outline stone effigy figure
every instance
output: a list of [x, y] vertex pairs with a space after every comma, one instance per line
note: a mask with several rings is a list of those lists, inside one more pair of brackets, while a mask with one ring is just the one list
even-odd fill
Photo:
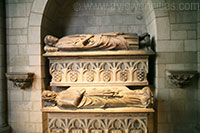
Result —
[[103, 108], [124, 107], [132, 107], [147, 108], [152, 102], [152, 93], [149, 87], [145, 87], [141, 90], [129, 90], [128, 88], [124, 87], [122, 88], [97, 88], [87, 88], [87, 90], [83, 88], [82, 89], [72, 88], [66, 90], [61, 92], [57, 93], [53, 91], [44, 91], [42, 96], [45, 101], [53, 102], [56, 104], [60, 107], [67, 108]]
[[44, 49], [46, 52], [65, 51], [85, 50], [121, 50], [138, 49], [139, 45], [139, 43], [143, 45], [149, 45], [150, 41], [150, 35], [147, 33], [143, 34], [140, 36], [136, 35], [138, 34], [133, 34], [118, 32], [114, 32], [110, 33], [90, 34], [78, 34], [66, 36], [60, 39], [57, 38], [50, 35], [47, 35], [44, 39], [44, 41], [46, 45]]

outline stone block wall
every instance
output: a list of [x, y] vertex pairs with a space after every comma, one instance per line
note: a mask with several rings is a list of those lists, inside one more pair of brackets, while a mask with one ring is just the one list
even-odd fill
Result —
[[[171, 83], [166, 74], [168, 70], [180, 70], [197, 71], [197, 10], [171, 10], [167, 12], [169, 17], [164, 16], [156, 15], [157, 30], [157, 35], [156, 50], [157, 54], [156, 59], [156, 93], [155, 93], [157, 100], [157, 133], [178, 133], [195, 132], [195, 126], [198, 121], [197, 116], [198, 105], [197, 98], [197, 87], [198, 89], [197, 79], [192, 81], [192, 84], [182, 89], [176, 87]], [[187, 1], [180, 1], [169, 1], [179, 6], [180, 3], [188, 3]], [[154, 10], [156, 14], [158, 8]], [[159, 33], [164, 32], [163, 35]], [[191, 0], [189, 3], [193, 3]]]
[[[41, 123], [45, 120], [45, 114], [43, 114], [43, 120], [41, 109], [42, 105], [41, 98], [41, 92], [44, 87], [44, 82], [45, 76], [48, 72], [45, 60], [42, 56], [43, 40], [44, 35], [50, 34], [59, 37], [66, 35], [80, 33], [88, 33], [111, 32], [115, 31], [124, 32], [136, 32], [141, 33], [147, 31], [154, 36], [156, 42], [155, 45], [157, 54], [155, 65], [156, 69], [155, 74], [155, 90], [154, 94], [157, 101], [156, 113], [157, 119], [155, 126], [158, 133], [176, 133], [193, 132], [198, 121], [199, 105], [200, 102], [199, 97], [200, 92], [196, 81], [193, 81], [191, 85], [183, 89], [177, 88], [171, 85], [166, 74], [167, 70], [195, 70], [199, 69], [200, 47], [199, 49], [200, 33], [200, 28], [199, 13], [195, 10], [188, 10], [184, 11], [178, 10], [166, 10], [165, 5], [155, 5], [144, 10], [134, 10], [130, 12], [120, 10], [98, 9], [88, 9], [90, 7], [85, 7], [87, 9], [82, 9], [83, 7], [71, 7], [75, 3], [71, 1], [61, 0], [6, 0], [6, 7], [7, 11], [6, 15], [7, 45], [7, 68], [8, 72], [35, 72], [35, 77], [32, 87], [25, 90], [21, 90], [13, 86], [11, 82], [8, 83], [8, 103], [9, 123], [14, 132], [22, 133], [27, 132], [41, 133], [41, 132], [46, 130], [46, 125]], [[173, 2], [178, 3], [187, 2], [191, 3], [197, 1], [175, 0], [145, 0], [142, 2], [151, 4], [158, 2]], [[113, 0], [112, 3], [126, 3], [130, 2], [129, 0], [123, 1]], [[110, 3], [104, 0], [100, 3]]]
[[[116, 0], [112, 1], [95, 1], [89, 0], [81, 1], [81, 0], [74, 2], [68, 2], [61, 0], [60, 2], [56, 1], [50, 0], [47, 5], [45, 14], [44, 15], [44, 24], [43, 29], [46, 34], [52, 34], [56, 36], [61, 37], [65, 35], [77, 34], [86, 33], [92, 33], [115, 32], [126, 32], [133, 33], [133, 32], [141, 34], [147, 31], [146, 29], [145, 20], [143, 13], [143, 10], [136, 10], [132, 5], [139, 4], [135, 1], [128, 1], [130, 0], [120, 1]], [[129, 7], [128, 10], [124, 8]], [[54, 26], [56, 22], [57, 26]]]
[[[22, 90], [14, 86], [12, 82], [8, 81], [8, 108], [9, 124], [11, 127], [13, 133], [20, 133], [24, 132], [41, 133], [42, 131], [42, 115], [41, 108], [42, 104], [41, 101], [42, 79], [41, 72], [42, 64], [41, 57], [40, 32], [40, 28], [37, 26], [40, 25], [41, 21], [40, 19], [42, 15], [35, 12], [31, 12], [34, 0], [22, 0], [18, 1], [14, 0], [6, 0], [6, 20], [7, 28], [6, 26], [7, 32], [6, 30], [7, 38], [7, 72], [35, 72], [34, 81], [32, 87]], [[37, 16], [37, 18], [31, 17], [29, 16]], [[32, 20], [29, 19], [32, 18]]]

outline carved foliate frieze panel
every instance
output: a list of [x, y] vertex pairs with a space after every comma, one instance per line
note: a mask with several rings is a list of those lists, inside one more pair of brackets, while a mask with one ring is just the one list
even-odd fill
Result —
[[52, 133], [58, 131], [56, 132], [63, 133], [147, 133], [147, 118], [144, 114], [144, 116], [124, 117], [96, 117], [78, 118], [70, 118], [70, 116], [66, 118], [64, 117], [57, 117], [49, 118], [49, 132]]
[[110, 84], [131, 85], [147, 85], [148, 83], [147, 79], [148, 67], [148, 60], [146, 59], [136, 59], [122, 60], [124, 59], [119, 60], [115, 59], [103, 60], [104, 61], [100, 60], [97, 59], [93, 61], [91, 60], [78, 60], [76, 59], [68, 60], [62, 59], [64, 60], [51, 60], [50, 67], [50, 73], [52, 77], [51, 85], [56, 86], [70, 86], [80, 84], [106, 84]]

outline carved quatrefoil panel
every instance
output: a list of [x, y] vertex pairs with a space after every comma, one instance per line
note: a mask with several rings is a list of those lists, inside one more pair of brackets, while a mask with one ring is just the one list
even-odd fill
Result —
[[50, 118], [49, 121], [49, 129], [51, 133], [58, 133], [56, 132], [63, 133], [126, 133], [147, 133], [147, 118], [145, 117], [128, 118], [124, 117], [124, 118], [82, 118]]
[[53, 77], [51, 83], [53, 85], [63, 86], [77, 84], [85, 84], [89, 83], [96, 84], [113, 84], [134, 85], [146, 85], [148, 84], [146, 76], [148, 72], [148, 60], [146, 59], [134, 60], [124, 60], [120, 61], [116, 60], [111, 60], [111, 59], [107, 61], [88, 61], [79, 60], [81, 61], [73, 60], [60, 60], [55, 62], [51, 61], [53, 62], [50, 65], [50, 73]]

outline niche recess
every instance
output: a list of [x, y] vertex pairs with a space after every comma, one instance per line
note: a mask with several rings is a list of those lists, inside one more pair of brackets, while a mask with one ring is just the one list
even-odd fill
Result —
[[[142, 9], [131, 7], [131, 5], [135, 5], [142, 3], [144, 1], [138, 0], [126, 0], [122, 1], [116, 0], [111, 1], [101, 0], [102, 1], [96, 0], [80, 0], [76, 1], [68, 0], [69, 1], [63, 0], [48, 0], [44, 11], [41, 28], [41, 41], [43, 44], [43, 40], [46, 35], [51, 35], [55, 36], [59, 38], [68, 35], [76, 34], [91, 33], [117, 32], [134, 33], [143, 34], [141, 33], [155, 31], [155, 25], [150, 25], [152, 28], [149, 25], [147, 21], [149, 21], [146, 14], [147, 11]], [[44, 71], [46, 71], [46, 79], [49, 79], [50, 76], [48, 72], [49, 68], [47, 59], [45, 57], [45, 63], [46, 67]], [[150, 76], [154, 75], [151, 68], [151, 59], [150, 62]], [[47, 83], [46, 88], [48, 87], [49, 80], [45, 83]], [[41, 48], [43, 49], [44, 44]]]
[[[115, 0], [111, 1], [101, 0], [102, 1], [94, 0], [80, 0], [76, 1], [68, 0], [69, 1], [63, 0], [48, 0], [44, 11], [41, 28], [41, 42], [43, 43], [44, 37], [47, 35], [52, 35], [56, 37], [60, 38], [67, 35], [89, 33], [96, 33], [115, 32], [136, 33], [140, 34], [148, 32], [153, 36], [155, 35], [156, 28], [155, 24], [152, 24], [151, 19], [149, 15], [153, 11], [147, 11], [151, 9], [143, 8], [134, 5], [144, 5], [144, 0], [127, 0], [121, 1]], [[152, 85], [154, 74], [152, 66], [155, 65], [153, 64], [150, 57], [150, 72], [148, 76], [151, 78], [149, 80]], [[49, 77], [48, 73], [48, 69], [45, 69], [46, 73], [46, 77]], [[48, 68], [48, 63], [45, 58], [46, 65]], [[44, 43], [42, 47], [43, 50]]]

